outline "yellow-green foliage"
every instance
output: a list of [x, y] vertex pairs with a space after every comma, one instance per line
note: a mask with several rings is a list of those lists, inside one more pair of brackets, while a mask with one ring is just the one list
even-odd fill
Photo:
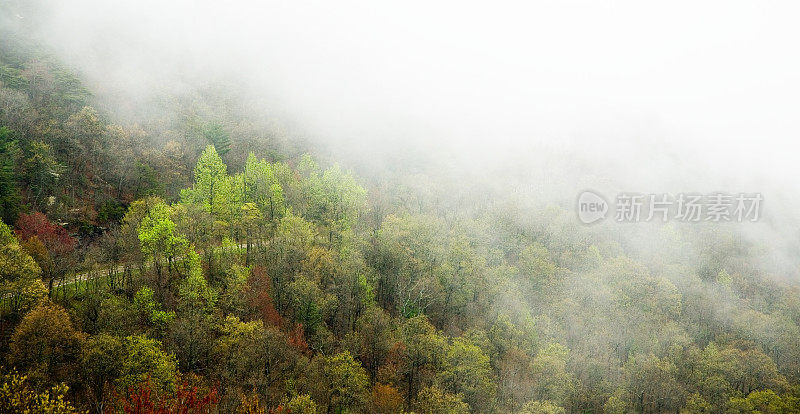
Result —
[[81, 413], [65, 398], [69, 388], [63, 384], [56, 385], [46, 391], [38, 393], [31, 388], [25, 376], [14, 372], [0, 377], [0, 412], [5, 413], [46, 414], [74, 414]]

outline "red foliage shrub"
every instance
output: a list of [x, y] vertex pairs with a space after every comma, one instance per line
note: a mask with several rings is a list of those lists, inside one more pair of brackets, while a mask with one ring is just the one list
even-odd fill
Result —
[[54, 256], [63, 255], [71, 252], [75, 248], [76, 240], [68, 234], [64, 228], [52, 222], [41, 212], [35, 212], [31, 214], [20, 214], [16, 224], [16, 235], [20, 241], [26, 241], [35, 235]]
[[304, 332], [303, 325], [298, 323], [292, 331], [288, 335], [289, 344], [296, 349], [301, 353], [305, 354], [309, 354], [310, 350], [307, 342], [304, 336]]
[[252, 309], [256, 309], [265, 326], [275, 326], [281, 328], [284, 324], [284, 320], [275, 307], [271, 292], [271, 282], [263, 266], [257, 266], [252, 270], [252, 274], [248, 281], [248, 303]]
[[190, 386], [185, 382], [181, 383], [173, 394], [161, 397], [155, 395], [150, 381], [148, 380], [136, 388], [131, 388], [126, 396], [122, 398], [123, 412], [127, 414], [209, 414], [215, 411], [218, 398], [216, 387], [209, 390], [202, 390], [196, 386]]

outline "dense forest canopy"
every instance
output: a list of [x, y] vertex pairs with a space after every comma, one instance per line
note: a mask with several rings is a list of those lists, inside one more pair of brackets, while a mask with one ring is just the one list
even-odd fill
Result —
[[[571, 202], [549, 197], [547, 182], [526, 193], [503, 190], [484, 176], [479, 163], [461, 177], [437, 176], [426, 158], [407, 164], [403, 153], [378, 175], [373, 164], [343, 161], [275, 118], [267, 121], [247, 109], [236, 88], [223, 82], [182, 93], [164, 92], [155, 107], [121, 117], [112, 98], [100, 95], [50, 48], [10, 25], [0, 28], [0, 224], [0, 411], [42, 413], [515, 413], [800, 413], [800, 296], [796, 261], [776, 261], [778, 247], [743, 231], [740, 223], [643, 223], [635, 228], [612, 223], [580, 225]], [[12, 12], [23, 5], [3, 1], [1, 10]], [[598, 178], [590, 183], [615, 188]]]

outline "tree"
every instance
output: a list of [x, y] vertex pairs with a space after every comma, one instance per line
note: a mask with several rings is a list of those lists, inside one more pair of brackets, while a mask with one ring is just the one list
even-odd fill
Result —
[[294, 276], [301, 268], [301, 264], [306, 257], [314, 242], [317, 234], [313, 225], [299, 216], [287, 212], [278, 225], [275, 239], [270, 242], [268, 254], [271, 260], [267, 262], [268, 267], [266, 269], [271, 279], [271, 286], [276, 307], [281, 312], [286, 311], [290, 304], [291, 298], [288, 286]]
[[299, 414], [316, 414], [317, 410], [316, 405], [309, 395], [305, 394], [293, 396], [285, 405], [285, 407], [288, 413]]
[[123, 343], [121, 339], [105, 333], [101, 333], [87, 339], [82, 350], [80, 359], [81, 375], [86, 386], [88, 397], [95, 413], [104, 413], [108, 399], [108, 393], [110, 386], [120, 375], [123, 352]]
[[685, 405], [684, 410], [682, 410], [682, 413], [689, 414], [703, 414], [712, 413], [713, 409], [710, 403], [708, 403], [699, 393], [695, 393], [688, 396]]
[[267, 326], [271, 325], [279, 327], [284, 325], [284, 319], [276, 309], [272, 294], [272, 279], [267, 275], [264, 267], [258, 266], [253, 268], [252, 275], [248, 280], [244, 290], [245, 298], [247, 302], [248, 315], [255, 319], [260, 319]]
[[448, 348], [443, 369], [437, 375], [437, 382], [444, 389], [454, 394], [460, 394], [465, 402], [469, 404], [475, 412], [490, 412], [494, 403], [495, 391], [496, 387], [492, 379], [492, 374], [488, 356], [483, 353], [481, 349], [465, 338], [454, 338], [452, 345]]
[[286, 207], [282, 187], [275, 174], [273, 166], [263, 159], [259, 160], [255, 157], [255, 154], [251, 152], [248, 156], [245, 166], [244, 175], [244, 181], [245, 201], [255, 203], [265, 218], [274, 223], [283, 216]]
[[515, 414], [565, 414], [566, 410], [562, 407], [557, 405], [550, 401], [530, 401], [523, 405], [522, 409]]
[[124, 352], [121, 361], [120, 376], [115, 383], [124, 390], [130, 390], [146, 382], [151, 382], [153, 389], [160, 393], [169, 393], [175, 390], [178, 375], [177, 362], [174, 356], [166, 353], [161, 348], [161, 343], [157, 340], [148, 338], [143, 335], [133, 335], [125, 338], [123, 342]]
[[69, 388], [63, 384], [56, 385], [46, 391], [39, 393], [30, 385], [26, 376], [21, 376], [13, 372], [0, 377], [0, 408], [0, 412], [9, 413], [52, 414], [76, 414], [80, 413], [67, 398]]
[[343, 232], [351, 228], [364, 208], [366, 200], [366, 191], [359, 185], [351, 174], [343, 172], [339, 166], [335, 165], [321, 173], [318, 164], [306, 153], [301, 160], [298, 171], [303, 179], [301, 183], [303, 207], [303, 214], [326, 227], [328, 231], [328, 242], [333, 244], [335, 235], [338, 242]]
[[435, 374], [442, 364], [443, 353], [447, 350], [445, 340], [437, 332], [425, 316], [416, 316], [405, 321], [401, 329], [401, 338], [405, 347], [402, 353], [402, 362], [399, 372], [403, 380], [406, 393], [406, 401], [410, 402], [414, 400], [418, 391], [423, 387], [431, 384]]
[[751, 391], [745, 398], [738, 397], [734, 397], [729, 400], [726, 409], [726, 413], [737, 414], [751, 413], [768, 414], [777, 414], [795, 412], [796, 407], [791, 407], [786, 404], [779, 395], [772, 390]]
[[135, 309], [131, 302], [123, 295], [116, 295], [112, 294], [106, 296], [101, 299], [95, 326], [94, 332], [105, 332], [117, 336], [121, 336], [142, 330], [141, 323], [142, 316], [139, 309]]
[[534, 397], [539, 400], [550, 400], [559, 403], [563, 403], [573, 390], [574, 386], [574, 379], [567, 369], [566, 363], [569, 349], [557, 343], [553, 343], [546, 346], [538, 352], [532, 362], [531, 369], [535, 383], [534, 392]]
[[47, 296], [47, 290], [39, 278], [41, 270], [32, 257], [24, 251], [7, 225], [0, 221], [0, 293], [3, 297], [7, 297], [10, 303], [10, 309], [13, 314], [18, 315], [35, 306], [43, 297]]
[[667, 361], [662, 360], [652, 355], [638, 355], [628, 360], [625, 366], [625, 378], [628, 395], [628, 402], [636, 411], [646, 413], [655, 413], [677, 410], [685, 401], [685, 389], [675, 380], [674, 373], [675, 367]]
[[352, 175], [341, 170], [337, 164], [323, 172], [321, 183], [325, 196], [325, 205], [316, 207], [321, 209], [323, 222], [329, 230], [329, 242], [333, 243], [333, 236], [341, 237], [342, 233], [350, 229], [355, 223], [359, 215], [364, 208], [366, 199], [366, 190], [357, 183]]
[[217, 267], [215, 263], [215, 247], [222, 241], [219, 236], [222, 233], [221, 228], [224, 223], [215, 220], [213, 216], [206, 210], [201, 205], [181, 203], [173, 206], [174, 210], [174, 220], [176, 223], [176, 230], [187, 238], [190, 243], [200, 250], [204, 261], [208, 269], [208, 273], [211, 277], [215, 274]]
[[216, 152], [222, 157], [230, 151], [231, 142], [228, 134], [220, 124], [216, 123], [210, 123], [203, 129], [203, 137], [214, 147]]
[[375, 246], [368, 256], [368, 261], [382, 276], [377, 281], [377, 290], [376, 295], [379, 303], [385, 308], [395, 310], [408, 317], [424, 313], [433, 301], [434, 293], [439, 283], [437, 276], [438, 267], [443, 261], [447, 230], [442, 222], [435, 218], [427, 216], [398, 216], [390, 215], [385, 218], [377, 235]]
[[163, 203], [162, 199], [158, 197], [147, 197], [135, 201], [130, 205], [123, 219], [120, 229], [120, 243], [124, 252], [122, 257], [125, 264], [125, 272], [129, 279], [132, 279], [133, 267], [137, 267], [140, 274], [144, 275], [146, 271], [146, 262], [149, 258], [144, 254], [142, 243], [139, 237], [139, 229], [143, 220], [155, 206]]
[[245, 239], [245, 265], [249, 265], [251, 261], [253, 246], [263, 244], [260, 239], [264, 237], [260, 225], [263, 221], [262, 215], [254, 203], [244, 203], [241, 208], [241, 213], [235, 224], [237, 236], [237, 240]]
[[179, 282], [178, 291], [178, 306], [177, 319], [170, 325], [170, 338], [183, 370], [197, 373], [205, 370], [210, 366], [211, 351], [213, 344], [213, 326], [216, 321], [213, 315], [217, 298], [215, 289], [210, 288], [205, 278], [202, 274], [199, 257], [194, 251], [190, 251], [183, 260], [187, 265], [189, 275]]
[[82, 175], [87, 173], [93, 176], [99, 175], [108, 166], [105, 162], [105, 153], [108, 143], [106, 142], [107, 136], [105, 132], [106, 124], [100, 120], [99, 115], [95, 109], [89, 106], [85, 106], [78, 111], [72, 114], [64, 125], [64, 137], [54, 142], [57, 154], [69, 160], [69, 164], [72, 168], [67, 177], [70, 181], [70, 184], [74, 184], [74, 180], [80, 179]]
[[21, 240], [26, 240], [35, 236], [55, 255], [62, 255], [70, 252], [75, 248], [76, 240], [67, 233], [67, 230], [47, 219], [48, 217], [38, 211], [30, 214], [20, 214], [16, 224], [17, 229], [16, 231], [17, 237]]
[[246, 301], [247, 295], [248, 280], [252, 272], [249, 268], [239, 265], [235, 265], [226, 271], [223, 281], [223, 289], [219, 298], [219, 308], [227, 314], [231, 314], [238, 317], [244, 317], [248, 310]]
[[195, 310], [203, 312], [210, 312], [214, 309], [217, 298], [217, 292], [209, 286], [207, 281], [202, 272], [199, 256], [194, 250], [189, 249], [187, 253], [181, 259], [178, 267], [181, 267], [186, 276], [180, 282], [178, 288], [178, 295], [181, 307], [185, 310]]
[[200, 205], [215, 217], [225, 220], [229, 218], [225, 215], [228, 211], [231, 196], [229, 182], [227, 178], [227, 167], [224, 163], [213, 145], [209, 145], [202, 153], [196, 164], [194, 171], [195, 182], [192, 188], [182, 191], [182, 198], [184, 202], [196, 203]]
[[461, 396], [448, 393], [437, 387], [426, 387], [420, 391], [414, 404], [415, 413], [424, 414], [465, 414], [469, 413], [469, 405], [461, 400]]
[[264, 327], [262, 321], [243, 322], [232, 316], [228, 316], [222, 324], [220, 336], [213, 348], [215, 365], [214, 376], [220, 379], [223, 384], [229, 384], [231, 389], [243, 392], [254, 392], [271, 397], [266, 402], [270, 404], [276, 404], [280, 401], [276, 398], [285, 394], [288, 379], [292, 377], [298, 356], [289, 344], [286, 335], [273, 326]]
[[72, 381], [76, 379], [73, 374], [76, 370], [82, 344], [85, 339], [85, 334], [75, 329], [69, 316], [63, 308], [57, 305], [46, 303], [42, 303], [26, 315], [14, 331], [11, 337], [8, 357], [10, 363], [27, 374], [36, 384], [43, 384], [53, 382]]
[[627, 403], [625, 399], [622, 395], [622, 390], [619, 390], [612, 395], [612, 396], [608, 398], [603, 407], [603, 412], [607, 414], [624, 414], [630, 411], [630, 407]]
[[174, 271], [175, 259], [189, 253], [189, 242], [182, 236], [177, 234], [175, 229], [176, 225], [171, 218], [170, 208], [161, 200], [152, 204], [147, 209], [138, 226], [138, 235], [143, 253], [151, 258], [157, 277], [157, 290], [159, 297], [163, 299], [163, 291], [165, 287], [163, 275], [163, 263], [166, 259], [169, 272]]
[[733, 389], [744, 395], [748, 395], [753, 391], [761, 389], [775, 389], [782, 391], [788, 388], [785, 378], [780, 374], [774, 361], [760, 350], [755, 348], [741, 350], [733, 347], [729, 347], [719, 352], [722, 363], [721, 367], [724, 376]]
[[534, 292], [541, 294], [545, 293], [554, 286], [558, 268], [551, 260], [549, 251], [541, 243], [535, 243], [525, 247], [520, 253], [519, 262], [518, 266], [520, 270], [528, 279], [527, 281]]
[[493, 361], [497, 368], [498, 375], [499, 395], [500, 401], [510, 408], [515, 410], [521, 408], [521, 404], [532, 395], [536, 384], [531, 371], [532, 358], [528, 353], [516, 347], [507, 350], [500, 356]]
[[371, 378], [374, 381], [377, 375], [379, 367], [383, 364], [387, 357], [394, 342], [391, 333], [391, 319], [384, 310], [376, 306], [368, 307], [358, 319], [356, 325], [356, 334], [358, 341], [358, 357], [364, 363], [365, 367]]
[[[44, 278], [47, 282], [49, 290], [52, 296], [53, 285], [56, 278], [63, 275], [68, 267], [68, 255], [74, 251], [77, 241], [70, 236], [64, 228], [51, 222], [42, 212], [35, 212], [30, 214], [20, 214], [16, 224], [16, 234], [37, 262], [42, 270]], [[42, 252], [41, 245], [47, 250]]]
[[470, 318], [465, 313], [475, 302], [478, 297], [478, 292], [485, 289], [488, 285], [482, 280], [485, 273], [485, 261], [481, 255], [474, 251], [470, 241], [466, 236], [462, 235], [455, 238], [450, 244], [448, 253], [443, 264], [436, 273], [442, 292], [436, 296], [438, 320], [442, 321], [442, 325], [449, 323], [453, 325], [458, 325], [465, 319]]
[[154, 291], [145, 285], [134, 294], [132, 306], [137, 315], [136, 321], [141, 329], [147, 330], [149, 334], [158, 338], [163, 338], [164, 334], [168, 327], [175, 318], [175, 313], [172, 311], [164, 311], [160, 303], [154, 299]]
[[395, 387], [387, 384], [376, 383], [373, 387], [372, 394], [372, 401], [371, 412], [378, 414], [393, 414], [402, 412], [404, 403], [403, 397]]
[[322, 291], [315, 282], [300, 275], [288, 287], [291, 297], [291, 307], [296, 321], [304, 326], [306, 337], [311, 337], [317, 333], [319, 329], [324, 328], [324, 319], [330, 308], [335, 302], [335, 297]]
[[23, 160], [24, 182], [28, 186], [33, 207], [37, 209], [44, 207], [44, 200], [55, 193], [57, 184], [62, 176], [65, 168], [58, 160], [51, 146], [45, 142], [39, 141], [33, 141], [25, 150], [25, 155]]
[[21, 156], [21, 151], [16, 140], [12, 140], [12, 131], [5, 127], [0, 127], [0, 220], [9, 223], [14, 223], [20, 210], [21, 197], [18, 186], [17, 165]]
[[325, 394], [316, 400], [321, 401], [329, 401], [329, 412], [357, 411], [363, 408], [367, 401], [369, 380], [365, 370], [352, 356], [348, 351], [326, 357], [322, 358], [322, 380], [324, 384]]

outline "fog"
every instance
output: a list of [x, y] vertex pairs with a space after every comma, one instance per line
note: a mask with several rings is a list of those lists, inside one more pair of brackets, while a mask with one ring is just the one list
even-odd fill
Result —
[[764, 4], [753, 2], [673, 2], [661, 5], [637, 1], [503, 2], [490, 5], [458, 2], [376, 4], [369, 2], [253, 2], [51, 1], [41, 6], [49, 12], [35, 17], [42, 37], [68, 61], [107, 89], [137, 97], [167, 88], [183, 88], [224, 76], [242, 83], [253, 93], [265, 97], [316, 136], [350, 149], [380, 150], [387, 146], [429, 146], [453, 153], [456, 158], [504, 160], [509, 155], [542, 147], [580, 149], [618, 164], [636, 164], [668, 154], [688, 164], [704, 164], [720, 175], [777, 179], [799, 172], [786, 146], [800, 129], [792, 117], [800, 107], [800, 59], [793, 50], [800, 31], [793, 20], [800, 8], [793, 1]]
[[795, 237], [794, 201], [800, 167], [792, 150], [800, 128], [795, 118], [800, 109], [800, 57], [794, 51], [800, 32], [795, 20], [800, 7], [796, 2], [713, 1], [709, 2], [576, 1], [496, 2], [300, 2], [132, 1], [110, 2], [78, 0], [69, 2], [45, 1], [24, 6], [32, 11], [5, 17], [10, 24], [26, 26], [87, 79], [99, 98], [132, 112], [143, 111], [156, 95], [179, 94], [219, 81], [235, 85], [258, 114], [281, 119], [340, 159], [374, 172], [422, 154], [434, 165], [453, 176], [480, 176], [502, 188], [572, 200], [577, 191], [603, 183], [617, 191], [660, 192], [763, 192], [774, 227], [790, 241]]

